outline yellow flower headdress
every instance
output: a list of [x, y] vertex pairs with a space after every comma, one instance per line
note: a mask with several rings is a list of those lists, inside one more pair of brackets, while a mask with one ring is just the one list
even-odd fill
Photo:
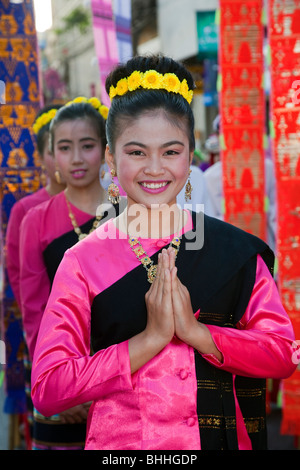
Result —
[[113, 86], [110, 87], [109, 96], [111, 100], [116, 96], [121, 96], [131, 91], [137, 90], [138, 88], [151, 89], [161, 89], [182, 95], [188, 102], [190, 104], [193, 97], [193, 90], [189, 89], [186, 79], [180, 81], [176, 74], [172, 73], [161, 74], [154, 70], [149, 70], [145, 72], [135, 71], [128, 77], [119, 80], [115, 87]]
[[91, 104], [101, 115], [105, 120], [107, 119], [109, 108], [101, 103], [101, 102], [98, 98], [94, 97], [88, 99], [88, 98], [81, 96], [80, 96], [71, 101], [67, 102], [66, 106], [72, 105], [70, 104], [84, 102]]
[[56, 109], [50, 109], [50, 110], [44, 113], [38, 117], [33, 125], [33, 130], [36, 136], [41, 129], [41, 128], [48, 124], [48, 123], [52, 121], [52, 120], [55, 116], [58, 110]]

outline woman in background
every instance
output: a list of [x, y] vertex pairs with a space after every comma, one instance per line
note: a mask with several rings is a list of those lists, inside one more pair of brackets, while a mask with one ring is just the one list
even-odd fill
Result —
[[[96, 98], [89, 98], [80, 97], [67, 104], [58, 111], [50, 126], [50, 142], [55, 162], [57, 182], [64, 181], [66, 186], [65, 190], [44, 203], [30, 210], [22, 222], [20, 246], [20, 260], [21, 266], [20, 285], [24, 330], [31, 360], [32, 359], [39, 327], [48, 298], [56, 271], [65, 251], [95, 229], [101, 220], [107, 213], [96, 213], [100, 205], [106, 202], [106, 195], [99, 182], [99, 169], [104, 156], [106, 142], [105, 131], [105, 119], [108, 109]], [[81, 404], [58, 415], [46, 418], [34, 410], [33, 449], [81, 449], [85, 445], [86, 419], [89, 404]]]

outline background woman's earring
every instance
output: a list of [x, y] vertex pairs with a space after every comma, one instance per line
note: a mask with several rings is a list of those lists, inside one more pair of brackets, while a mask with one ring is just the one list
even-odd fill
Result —
[[54, 174], [55, 176], [56, 181], [59, 185], [60, 184], [62, 183], [61, 178], [59, 171], [60, 170], [56, 170]]
[[189, 171], [189, 175], [188, 180], [186, 184], [185, 191], [185, 199], [187, 203], [189, 199], [190, 200], [191, 200], [192, 188], [193, 190], [190, 180], [191, 168]]
[[111, 169], [110, 174], [111, 172], [111, 178], [112, 180], [107, 190], [108, 194], [108, 200], [113, 204], [118, 204], [120, 201], [120, 194], [118, 186], [113, 182], [113, 179], [116, 175], [116, 173], [114, 169]]

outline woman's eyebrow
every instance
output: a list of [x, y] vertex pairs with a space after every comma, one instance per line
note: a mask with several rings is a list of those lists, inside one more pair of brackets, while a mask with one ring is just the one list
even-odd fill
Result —
[[[180, 141], [174, 140], [175, 141], [170, 141], [165, 143], [161, 145], [161, 148], [165, 148], [174, 145], [179, 145], [184, 146], [184, 143]], [[139, 146], [143, 148], [147, 148], [147, 145], [144, 144], [136, 141], [129, 141], [131, 142], [127, 142], [124, 146], [125, 147], [133, 145]]]

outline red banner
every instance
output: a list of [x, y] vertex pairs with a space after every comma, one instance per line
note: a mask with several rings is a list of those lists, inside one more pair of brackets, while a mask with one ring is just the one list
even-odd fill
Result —
[[260, 237], [266, 240], [264, 157], [265, 110], [265, 99], [262, 79], [264, 72], [263, 47], [264, 33], [262, 17], [263, 0], [220, 0], [220, 36], [219, 59], [221, 74], [220, 107], [223, 179], [223, 190], [225, 205], [224, 219], [228, 222]]
[[[292, 321], [298, 344], [300, 339], [300, 157], [300, 4], [299, 0], [269, 0], [269, 37], [271, 56], [271, 93], [270, 97], [271, 111], [271, 121], [273, 132], [272, 142], [277, 182], [278, 219], [278, 260], [279, 288], [283, 304]], [[290, 378], [283, 381], [283, 413], [282, 432], [286, 434], [300, 435], [300, 372], [299, 365], [297, 371]]]

